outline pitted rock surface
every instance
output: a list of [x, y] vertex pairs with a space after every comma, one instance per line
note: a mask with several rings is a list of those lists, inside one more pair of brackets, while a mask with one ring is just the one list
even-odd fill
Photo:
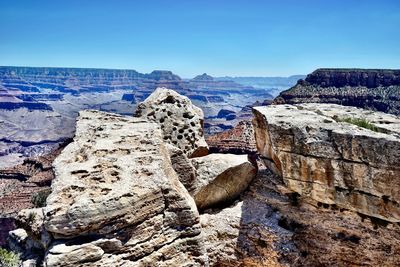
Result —
[[189, 157], [194, 157], [203, 156], [208, 154], [208, 147], [204, 139], [203, 128], [204, 115], [202, 110], [194, 105], [192, 103], [189, 98], [183, 96], [172, 90], [164, 88], [158, 88], [143, 102], [138, 105], [135, 116], [157, 122], [160, 125], [163, 132], [163, 137], [165, 141], [181, 149]]
[[54, 163], [56, 177], [52, 185], [52, 192], [47, 200], [47, 205], [44, 209], [46, 230], [52, 234], [55, 239], [50, 246], [45, 257], [45, 264], [51, 266], [141, 266], [158, 261], [158, 266], [207, 266], [207, 257], [201, 244], [202, 240], [200, 233], [199, 217], [194, 201], [180, 182], [172, 167], [168, 154], [163, 142], [160, 128], [157, 124], [139, 119], [120, 116], [96, 111], [82, 111], [78, 119], [76, 135], [73, 142], [66, 147]]

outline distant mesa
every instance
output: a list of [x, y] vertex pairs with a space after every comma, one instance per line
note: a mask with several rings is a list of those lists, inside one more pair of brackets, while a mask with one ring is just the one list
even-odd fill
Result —
[[182, 79], [177, 75], [174, 74], [170, 71], [160, 70], [156, 70], [147, 75], [146, 73], [145, 77], [151, 79], [158, 80], [156, 81], [162, 80], [166, 80], [179, 81]]
[[299, 80], [296, 85], [289, 89], [280, 93], [280, 94], [274, 101], [275, 104], [322, 103], [330, 103], [348, 106], [352, 106], [399, 115], [400, 115], [400, 70], [378, 69], [318, 69], [310, 74], [303, 80]]
[[193, 78], [192, 80], [197, 81], [213, 81], [214, 79], [214, 78], [206, 73], [201, 74], [203, 75], [199, 75]]

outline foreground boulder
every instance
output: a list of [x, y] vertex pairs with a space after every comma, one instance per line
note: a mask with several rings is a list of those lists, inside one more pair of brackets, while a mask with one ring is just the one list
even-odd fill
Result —
[[194, 157], [203, 156], [208, 154], [208, 147], [205, 141], [203, 133], [203, 127], [204, 115], [202, 110], [194, 105], [192, 103], [189, 98], [183, 96], [172, 90], [164, 88], [158, 88], [143, 102], [138, 105], [135, 116], [157, 122], [161, 127], [163, 133], [163, 137], [165, 141], [179, 148], [189, 157]]
[[96, 111], [81, 111], [78, 119], [76, 135], [73, 142], [66, 147], [54, 163], [56, 177], [52, 185], [52, 192], [47, 200], [47, 205], [44, 209], [44, 224], [46, 229], [54, 238], [46, 252], [45, 266], [141, 266], [156, 262], [161, 266], [207, 266], [207, 257], [203, 248], [198, 214], [194, 201], [180, 182], [171, 165], [167, 150], [164, 145], [161, 132], [157, 124], [134, 118], [130, 118]]
[[206, 156], [191, 159], [191, 161], [196, 170], [196, 178], [194, 188], [192, 192], [197, 206], [199, 209], [203, 209], [234, 200], [236, 198], [246, 189], [257, 173], [257, 168], [254, 163], [250, 162], [247, 155], [219, 154], [211, 154]]
[[[371, 216], [394, 222], [400, 222], [400, 178], [400, 169], [399, 165], [400, 153], [400, 118], [387, 114], [331, 104], [302, 104], [300, 105], [278, 105], [254, 108], [255, 117], [253, 122], [258, 150], [267, 166], [281, 176], [288, 187], [299, 194], [326, 204], [335, 204]], [[368, 129], [357, 126], [357, 120], [364, 123]]]

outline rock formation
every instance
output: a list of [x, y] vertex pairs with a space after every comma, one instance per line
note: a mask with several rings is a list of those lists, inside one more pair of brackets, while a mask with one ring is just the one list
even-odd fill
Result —
[[46, 229], [54, 238], [46, 252], [45, 262], [46, 266], [114, 266], [119, 265], [140, 266], [156, 262], [161, 266], [203, 266], [207, 264], [207, 257], [203, 251], [199, 217], [194, 201], [180, 182], [173, 169], [158, 125], [141, 119], [124, 117], [95, 111], [80, 112], [74, 141], [66, 147], [54, 163], [56, 177], [52, 184], [52, 192], [47, 201], [47, 205], [44, 209], [44, 224]]
[[209, 136], [205, 139], [208, 145], [211, 153], [221, 153], [244, 154], [255, 154], [257, 151], [255, 143], [253, 126], [251, 121], [244, 120], [239, 122], [234, 128], [226, 131]]
[[[400, 172], [396, 163], [399, 158], [400, 144], [400, 119], [391, 115], [348, 107], [324, 104], [283, 105], [255, 108], [254, 127], [258, 150], [268, 169], [252, 155], [214, 154], [193, 158], [193, 152], [185, 147], [187, 139], [170, 137], [169, 124], [188, 129], [202, 130], [200, 115], [194, 124], [184, 116], [185, 112], [195, 113], [196, 108], [185, 98], [170, 90], [158, 89], [139, 109], [137, 118], [89, 110], [80, 113], [74, 139], [53, 162], [55, 178], [45, 207], [20, 211], [16, 219], [17, 229], [10, 232], [9, 240], [11, 249], [21, 253], [24, 266], [34, 266], [44, 260], [44, 266], [304, 266], [350, 265], [394, 266], [399, 262], [400, 248], [398, 241], [400, 237], [398, 179]], [[249, 129], [247, 122], [226, 136], [238, 136]], [[179, 102], [183, 109], [178, 111], [174, 104]], [[172, 119], [160, 121], [166, 115]]]
[[[398, 189], [400, 185], [400, 169], [398, 165], [400, 157], [400, 119], [395, 116], [382, 113], [331, 104], [303, 104], [299, 105], [277, 105], [254, 108], [255, 117], [253, 122], [258, 150], [267, 166], [282, 177], [289, 189], [322, 203], [336, 205], [371, 216], [395, 222], [400, 222], [400, 197]], [[361, 119], [370, 124], [370, 129], [363, 128], [348, 122], [348, 119]]]
[[59, 155], [61, 151], [69, 141], [68, 141], [62, 145], [51, 153], [37, 158], [30, 158], [25, 160], [22, 164], [14, 166], [15, 167], [0, 170], [0, 214], [3, 216], [12, 217], [16, 215], [20, 210], [24, 209], [33, 208], [34, 204], [32, 198], [36, 193], [47, 191], [49, 188], [54, 175], [52, 168], [53, 160]]
[[204, 116], [202, 110], [192, 104], [188, 98], [180, 95], [174, 91], [163, 88], [158, 88], [143, 102], [138, 105], [135, 116], [154, 121], [160, 124], [163, 132], [163, 137], [165, 141], [181, 149], [189, 157], [196, 157], [208, 154], [208, 147], [205, 141], [203, 133], [203, 126]]
[[220, 132], [225, 129], [230, 128], [238, 122], [233, 114], [227, 117], [233, 121], [213, 121], [219, 110], [226, 109], [236, 111], [260, 98], [273, 98], [268, 93], [269, 87], [257, 88], [246, 86], [227, 80], [214, 80], [211, 76], [201, 75], [194, 79], [183, 79], [170, 71], [159, 70], [146, 74], [131, 70], [76, 68], [45, 68], [0, 66], [0, 128], [4, 129], [0, 134], [0, 169], [20, 164], [27, 158], [41, 156], [49, 153], [67, 138], [73, 138], [75, 120], [80, 110], [93, 109], [125, 115], [131, 115], [139, 102], [144, 101], [157, 87], [165, 87], [176, 91], [192, 100], [195, 104], [203, 109], [205, 116], [213, 125], [211, 129], [205, 128], [206, 132]]
[[172, 165], [174, 169], [178, 176], [179, 180], [185, 187], [189, 192], [192, 196], [195, 188], [196, 180], [196, 171], [190, 160], [184, 152], [180, 149], [170, 144], [166, 144]]
[[194, 189], [192, 193], [197, 206], [200, 210], [207, 208], [229, 202], [235, 199], [245, 190], [256, 175], [257, 171], [256, 164], [249, 161], [247, 155], [219, 154], [211, 154], [203, 157], [193, 158], [191, 161], [196, 170], [196, 176]]
[[281, 92], [274, 102], [280, 104], [284, 103], [288, 104], [309, 103], [330, 103], [363, 108], [400, 115], [400, 70], [366, 69], [318, 69], [307, 76], [305, 80], [301, 80], [293, 87], [288, 90]]

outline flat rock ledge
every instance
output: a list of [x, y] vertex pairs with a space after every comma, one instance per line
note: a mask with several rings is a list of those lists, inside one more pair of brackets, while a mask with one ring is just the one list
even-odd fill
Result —
[[[266, 166], [282, 177], [288, 188], [302, 195], [322, 203], [340, 206], [370, 216], [393, 222], [400, 222], [400, 118], [393, 115], [388, 114], [332, 104], [310, 104], [293, 105], [274, 105], [266, 107], [255, 107], [253, 111], [255, 116], [253, 122], [258, 150]], [[354, 125], [354, 119], [366, 120], [373, 126], [373, 130]], [[352, 118], [353, 123], [345, 121]]]
[[136, 118], [132, 118], [96, 111], [81, 111], [78, 119], [76, 134], [73, 142], [66, 147], [54, 162], [55, 178], [52, 184], [52, 192], [47, 200], [47, 205], [44, 209], [44, 226], [54, 239], [46, 251], [45, 266], [148, 266], [157, 261], [157, 266], [208, 266], [208, 259], [202, 241], [199, 215], [195, 203], [181, 183], [172, 167], [167, 150], [164, 145], [160, 127], [155, 123]]

